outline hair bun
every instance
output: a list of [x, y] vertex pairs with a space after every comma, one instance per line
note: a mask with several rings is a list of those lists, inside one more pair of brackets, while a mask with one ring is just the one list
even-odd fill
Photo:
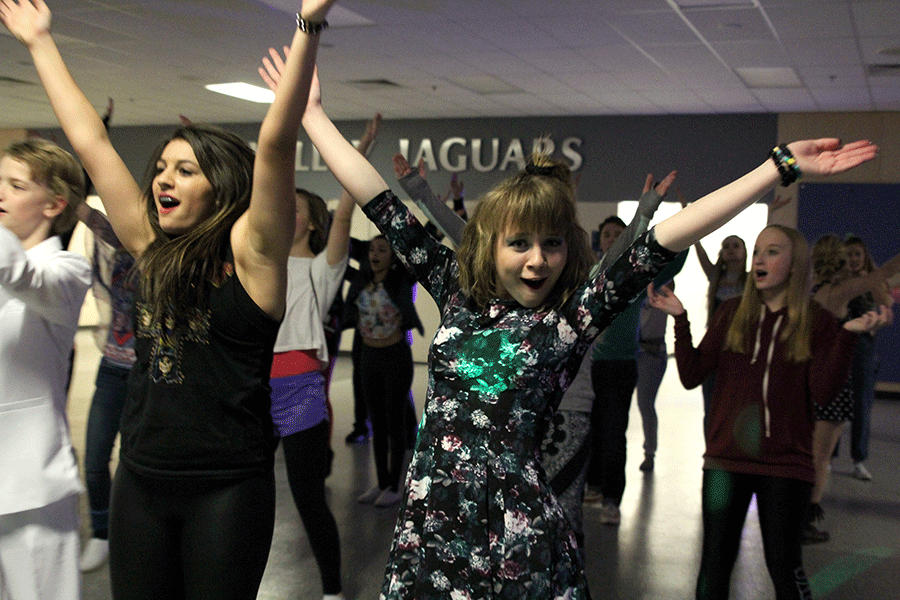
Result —
[[549, 177], [554, 175], [555, 168], [552, 165], [548, 166], [536, 166], [533, 162], [529, 161], [525, 166], [525, 170], [528, 174], [532, 175], [545, 176]]

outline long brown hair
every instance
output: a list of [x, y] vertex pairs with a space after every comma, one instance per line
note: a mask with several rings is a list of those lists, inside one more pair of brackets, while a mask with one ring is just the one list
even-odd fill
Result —
[[[141, 296], [152, 312], [160, 318], [164, 315], [177, 319], [185, 314], [184, 308], [206, 307], [209, 285], [220, 278], [224, 270], [229, 242], [228, 237], [234, 224], [249, 206], [252, 183], [254, 154], [247, 144], [236, 135], [212, 126], [195, 124], [177, 129], [169, 138], [159, 145], [151, 159], [144, 180], [144, 193], [150, 224], [156, 238], [142, 254], [139, 262]], [[157, 164], [166, 145], [176, 139], [184, 140], [192, 147], [200, 168], [212, 186], [214, 204], [212, 214], [184, 234], [169, 235], [161, 229], [152, 189]]]
[[498, 296], [496, 269], [496, 242], [510, 226], [536, 232], [560, 232], [567, 244], [568, 258], [562, 273], [547, 298], [545, 307], [558, 308], [587, 277], [590, 267], [597, 259], [590, 247], [586, 233], [577, 220], [574, 189], [569, 168], [562, 162], [541, 154], [533, 154], [525, 170], [494, 187], [479, 201], [471, 219], [465, 227], [457, 254], [461, 290], [472, 298], [480, 309]]
[[[811, 300], [809, 292], [809, 249], [806, 240], [797, 230], [773, 223], [762, 230], [773, 228], [785, 234], [791, 245], [792, 257], [786, 297], [787, 323], [780, 331], [779, 339], [786, 344], [786, 358], [793, 362], [802, 362], [810, 358], [810, 319], [809, 312]], [[726, 335], [725, 349], [738, 353], [750, 353], [755, 330], [761, 318], [763, 304], [754, 278], [748, 278], [740, 303]]]

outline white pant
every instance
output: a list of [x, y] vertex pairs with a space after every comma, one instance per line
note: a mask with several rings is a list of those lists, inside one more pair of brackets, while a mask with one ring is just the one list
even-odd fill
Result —
[[78, 565], [79, 547], [79, 496], [73, 495], [41, 508], [0, 516], [0, 600], [77, 600], [81, 598], [81, 578]]

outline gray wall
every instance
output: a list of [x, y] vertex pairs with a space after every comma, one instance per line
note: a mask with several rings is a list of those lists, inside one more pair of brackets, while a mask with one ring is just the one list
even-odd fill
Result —
[[[515, 173], [518, 163], [509, 164], [507, 169], [478, 172], [472, 169], [472, 139], [482, 139], [481, 163], [489, 162], [492, 140], [498, 139], [500, 162], [515, 140], [519, 140], [526, 157], [535, 138], [547, 135], [559, 149], [565, 139], [577, 138], [581, 143], [575, 148], [581, 159], [579, 194], [580, 202], [633, 200], [638, 196], [646, 173], [651, 171], [659, 178], [674, 168], [679, 171], [678, 184], [689, 199], [695, 199], [759, 165], [777, 140], [777, 114], [736, 115], [634, 116], [544, 118], [492, 118], [384, 121], [378, 140], [369, 158], [389, 183], [393, 183], [392, 156], [401, 149], [400, 140], [408, 140], [411, 163], [424, 140], [430, 140], [437, 156], [442, 143], [449, 138], [463, 138], [467, 144], [453, 146], [449, 156], [451, 163], [457, 164], [461, 154], [467, 154], [468, 169], [459, 175], [466, 185], [467, 199], [474, 200], [496, 182]], [[117, 127], [114, 122], [109, 137], [139, 181], [152, 150], [175, 126]], [[298, 156], [299, 166], [306, 170], [297, 172], [297, 183], [327, 198], [338, 197], [340, 188], [328, 173], [314, 170], [313, 152], [305, 133], [301, 131], [299, 138], [302, 148]], [[439, 164], [426, 175], [437, 192], [446, 193], [450, 173]], [[224, 125], [249, 141], [255, 140], [258, 134], [258, 123]], [[350, 139], [357, 139], [363, 131], [365, 122], [338, 122], [339, 129]], [[66, 144], [61, 130], [39, 132]]]

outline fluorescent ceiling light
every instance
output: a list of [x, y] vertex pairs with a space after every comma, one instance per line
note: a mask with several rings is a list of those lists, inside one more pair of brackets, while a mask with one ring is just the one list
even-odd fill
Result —
[[802, 83], [793, 68], [787, 67], [781, 67], [779, 68], [737, 68], [736, 72], [744, 81], [749, 88], [796, 88], [803, 87]]
[[211, 91], [249, 101], [259, 103], [272, 103], [276, 94], [269, 89], [240, 82], [216, 84], [205, 85], [205, 88]]

